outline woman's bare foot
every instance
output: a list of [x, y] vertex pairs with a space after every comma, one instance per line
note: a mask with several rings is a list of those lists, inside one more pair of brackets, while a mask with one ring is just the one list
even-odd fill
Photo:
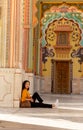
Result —
[[56, 108], [55, 104], [52, 104], [52, 108]]
[[52, 108], [57, 108], [59, 105], [59, 101], [58, 98], [54, 104], [52, 104]]

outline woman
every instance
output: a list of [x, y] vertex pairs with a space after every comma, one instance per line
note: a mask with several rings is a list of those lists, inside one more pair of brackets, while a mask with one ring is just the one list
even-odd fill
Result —
[[[48, 108], [54, 108], [58, 106], [58, 101], [57, 99], [56, 104], [47, 104], [43, 103], [43, 100], [37, 92], [34, 93], [33, 96], [31, 96], [29, 91], [30, 83], [28, 80], [25, 80], [22, 85], [22, 89], [21, 100], [20, 107], [25, 108], [29, 107], [36, 108], [34, 107]], [[35, 101], [38, 100], [38, 102]]]

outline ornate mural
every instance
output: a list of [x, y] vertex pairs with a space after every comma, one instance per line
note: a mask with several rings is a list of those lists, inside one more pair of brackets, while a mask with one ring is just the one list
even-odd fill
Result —
[[[71, 30], [70, 37], [70, 41], [73, 42], [73, 46], [76, 45], [78, 45], [80, 40], [81, 40], [81, 33], [82, 33], [80, 28], [78, 24], [72, 20], [67, 19], [63, 18], [61, 18], [61, 19], [53, 21], [54, 22], [50, 23], [45, 31], [45, 39], [48, 45], [49, 44], [51, 43], [52, 45], [54, 43], [55, 46], [57, 37], [56, 34], [57, 36], [56, 31], [57, 27], [60, 27], [61, 31], [63, 29], [64, 32], [64, 28], [66, 27], [70, 27], [71, 28], [70, 32]], [[62, 32], [62, 35], [60, 36], [59, 40], [60, 39], [62, 43], [63, 41], [66, 45], [66, 41], [68, 40], [65, 39], [66, 37], [65, 38]], [[61, 37], [63, 35], [62, 39]], [[66, 30], [65, 31], [66, 33]]]
[[54, 53], [53, 48], [48, 47], [48, 45], [44, 47], [42, 47], [42, 61], [44, 65], [43, 71], [46, 71], [47, 70], [45, 66], [45, 64], [47, 61], [47, 57], [54, 57], [55, 54]]
[[[76, 22], [81, 29], [83, 28], [83, 23], [82, 25], [83, 19], [83, 15], [81, 11], [79, 10], [76, 9], [78, 8], [71, 6], [69, 6], [64, 4], [58, 7], [56, 6], [51, 7], [51, 9], [45, 12], [44, 15], [44, 16], [41, 21], [42, 23], [42, 32], [43, 30], [42, 34], [42, 38], [43, 38], [42, 42], [42, 46], [46, 44], [46, 41], [43, 36], [45, 36], [45, 31], [47, 28], [48, 24], [51, 24], [50, 29], [50, 34], [51, 32], [50, 38], [52, 34], [52, 38], [54, 36], [54, 32], [53, 34], [54, 30], [51, 34], [52, 28], [55, 29], [57, 25], [56, 24], [60, 25], [65, 24], [67, 25], [70, 24], [70, 21], [74, 23], [71, 25], [73, 29], [73, 31], [74, 31], [72, 35], [72, 40], [74, 37], [74, 41], [76, 37], [80, 37], [79, 36], [79, 33], [76, 26], [77, 26], [76, 24]], [[60, 19], [61, 19], [64, 18], [68, 20], [61, 22]], [[82, 39], [80, 44], [83, 45], [83, 39]], [[78, 36], [77, 35], [78, 32]]]
[[[82, 6], [81, 4], [78, 8], [75, 4], [65, 4], [67, 3], [59, 4], [61, 3], [51, 4], [41, 3], [41, 9], [43, 10], [41, 14], [41, 28], [42, 36], [41, 34], [42, 52], [42, 62], [44, 65], [42, 69], [42, 70], [46, 70], [49, 72], [47, 72], [48, 74], [43, 73], [45, 72], [41, 72], [45, 75], [50, 75], [48, 64], [50, 63], [51, 65], [50, 59], [62, 60], [71, 59], [75, 65], [78, 61], [78, 65], [76, 66], [79, 66], [77, 70], [80, 72], [80, 65], [82, 65], [82, 59], [81, 59], [83, 54], [79, 55], [79, 58], [75, 58], [71, 55], [76, 54], [73, 52], [80, 50], [81, 47], [82, 49], [83, 43], [83, 14], [81, 10], [82, 10]], [[51, 50], [52, 47], [52, 49], [53, 54], [51, 58], [51, 56], [46, 56], [48, 55], [47, 50]], [[46, 68], [48, 69], [43, 69]], [[77, 75], [79, 75], [78, 73]]]
[[73, 50], [71, 54], [71, 55], [74, 59], [75, 57], [79, 58], [78, 61], [80, 65], [80, 69], [77, 71], [82, 72], [82, 67], [81, 66], [83, 62], [83, 47], [81, 47], [76, 50]]

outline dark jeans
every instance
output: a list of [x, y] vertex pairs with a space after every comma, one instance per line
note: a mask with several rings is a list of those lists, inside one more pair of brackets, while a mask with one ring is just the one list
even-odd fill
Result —
[[[32, 97], [33, 98], [34, 102], [31, 102], [31, 107], [36, 108], [36, 107], [47, 108], [52, 108], [52, 104], [48, 104], [42, 103], [43, 101], [39, 94], [36, 92], [35, 92]], [[35, 102], [37, 99], [38, 101], [39, 102]]]

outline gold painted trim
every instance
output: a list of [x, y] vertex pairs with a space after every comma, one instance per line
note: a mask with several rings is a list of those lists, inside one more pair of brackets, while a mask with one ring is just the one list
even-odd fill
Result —
[[42, 3], [50, 4], [48, 3], [52, 4], [56, 3], [54, 4], [65, 3], [63, 4], [68, 3], [69, 3], [72, 4], [70, 3], [77, 4], [83, 4], [83, 2], [65, 2], [67, 1], [63, 2], [65, 1], [59, 2], [54, 2], [56, 1], [52, 2], [48, 2], [50, 1], [46, 2], [42, 1], [41, 3], [44, 4]]

